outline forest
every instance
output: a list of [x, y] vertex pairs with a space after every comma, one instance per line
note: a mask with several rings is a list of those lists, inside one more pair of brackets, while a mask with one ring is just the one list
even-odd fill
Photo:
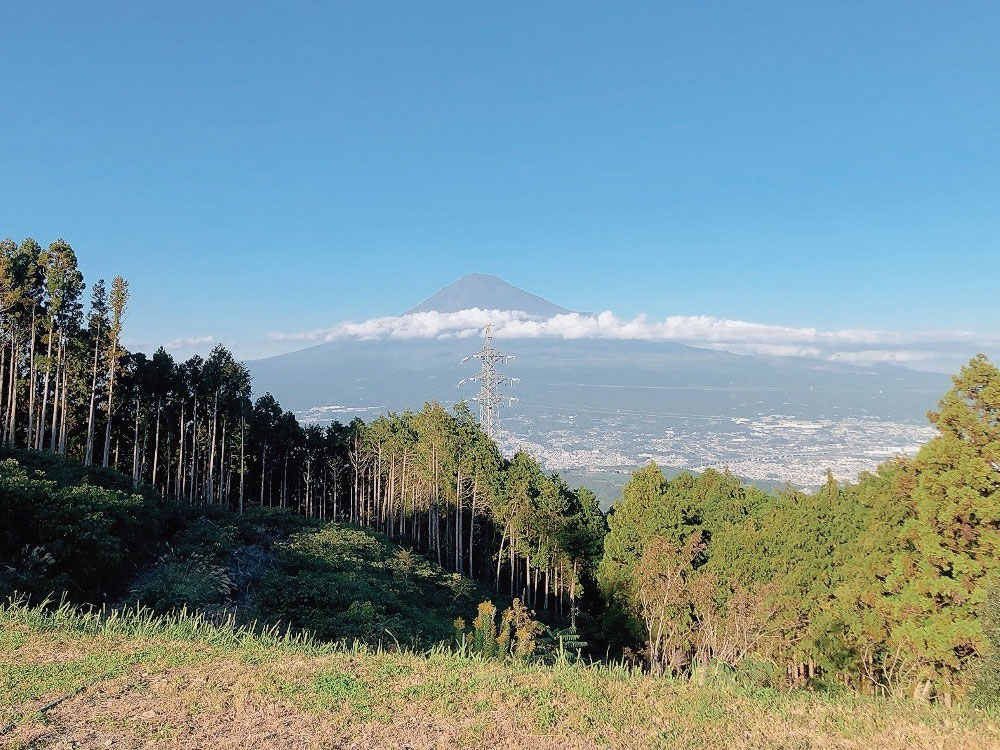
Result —
[[587, 488], [572, 488], [525, 453], [504, 457], [463, 403], [449, 409], [439, 404], [346, 425], [302, 425], [268, 393], [254, 398], [250, 373], [224, 346], [179, 363], [162, 347], [149, 356], [122, 345], [130, 288], [121, 276], [86, 287], [72, 246], [60, 239], [44, 248], [30, 239], [0, 241], [0, 428], [4, 459], [0, 482], [0, 594], [116, 606], [142, 601], [165, 614], [187, 608], [218, 614], [242, 607], [263, 621], [290, 623], [326, 638], [396, 639], [458, 643], [485, 656], [544, 660], [568, 643], [585, 659], [633, 664], [655, 677], [703, 682], [723, 679], [770, 687], [835, 690], [945, 704], [997, 701], [1000, 635], [997, 571], [1000, 561], [1000, 371], [982, 355], [968, 362], [929, 418], [939, 433], [911, 459], [894, 459], [846, 484], [829, 476], [820, 490], [765, 492], [717, 470], [667, 480], [653, 463], [634, 472], [620, 498], [605, 515]]

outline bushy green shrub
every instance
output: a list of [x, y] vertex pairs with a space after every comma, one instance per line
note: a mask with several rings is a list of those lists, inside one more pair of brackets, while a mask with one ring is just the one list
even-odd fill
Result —
[[341, 525], [330, 525], [318, 530], [301, 532], [277, 550], [273, 566], [258, 586], [258, 607], [263, 618], [306, 629], [323, 639], [359, 639], [371, 642], [434, 643], [450, 639], [454, 617], [468, 613], [480, 590], [468, 580], [448, 573], [419, 555], [399, 548], [380, 535]]
[[583, 639], [575, 627], [557, 628], [551, 628], [543, 625], [538, 640], [538, 650], [541, 654], [542, 659], [547, 662], [560, 661], [576, 662], [582, 659], [583, 651], [588, 648], [589, 643]]
[[241, 515], [221, 506], [169, 501], [133, 487], [131, 481], [114, 471], [84, 467], [62, 458], [34, 452], [7, 452], [0, 462], [0, 517], [9, 521], [0, 525], [0, 597], [20, 591], [33, 599], [60, 598], [65, 591], [70, 601], [115, 604], [127, 599], [162, 613], [185, 608], [209, 613], [235, 610], [242, 620], [258, 619], [310, 630], [319, 638], [391, 642], [409, 645], [436, 643], [450, 638], [454, 617], [469, 613], [484, 593], [469, 579], [446, 571], [410, 550], [399, 547], [380, 535], [352, 527], [325, 524], [278, 509], [254, 508]]
[[[0, 460], [14, 459], [30, 476], [51, 480], [56, 486], [87, 485], [135, 495], [137, 491], [132, 478], [121, 473], [114, 469], [95, 465], [85, 466], [78, 461], [52, 452], [0, 447]], [[149, 492], [149, 497], [153, 497], [153, 493]]]
[[196, 553], [189, 556], [182, 556], [172, 551], [160, 558], [152, 569], [137, 580], [130, 592], [131, 597], [136, 603], [161, 613], [176, 611], [181, 609], [209, 611], [228, 603], [234, 587], [227, 568], [214, 561], [211, 557]]
[[[15, 588], [36, 598], [66, 593], [73, 599], [81, 601], [99, 601], [119, 594], [139, 567], [156, 554], [155, 540], [159, 538], [159, 512], [152, 500], [142, 495], [88, 484], [62, 485], [43, 469], [22, 464], [16, 457], [0, 461], [0, 527], [0, 568], [6, 571], [0, 579], [0, 595], [9, 595]], [[26, 550], [44, 550], [46, 565], [40, 566], [36, 557], [24, 554]], [[53, 461], [51, 472], [61, 465]]]
[[734, 671], [733, 679], [738, 685], [748, 688], [784, 688], [786, 676], [782, 666], [771, 660], [755, 658], [746, 658]]
[[13, 555], [5, 562], [0, 564], [0, 592], [5, 592], [9, 594], [15, 592], [28, 592], [37, 586], [38, 582], [47, 580], [49, 576], [48, 571], [55, 561], [51, 554], [45, 551], [44, 547], [25, 545], [19, 555]]
[[484, 601], [478, 607], [477, 615], [472, 625], [472, 633], [467, 633], [464, 619], [458, 618], [453, 623], [460, 646], [475, 654], [488, 658], [512, 659], [516, 661], [553, 660], [557, 658], [557, 640], [545, 643], [543, 634], [561, 631], [549, 631], [534, 619], [534, 613], [523, 604], [520, 599], [515, 598], [497, 622], [497, 609], [491, 601]]
[[[497, 610], [493, 603], [489, 601], [485, 601], [478, 606], [477, 615], [473, 623], [473, 632], [469, 644], [473, 653], [476, 653], [486, 658], [494, 658], [499, 655], [498, 632], [496, 620]], [[460, 620], [455, 623], [459, 631], [464, 630], [464, 623]]]
[[196, 518], [174, 536], [171, 542], [172, 549], [179, 554], [189, 553], [220, 561], [229, 556], [237, 548], [237, 527], [231, 523], [230, 519], [211, 520], [206, 516]]

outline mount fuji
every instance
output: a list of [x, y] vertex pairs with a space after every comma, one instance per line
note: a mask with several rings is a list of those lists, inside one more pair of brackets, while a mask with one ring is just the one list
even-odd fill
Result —
[[567, 314], [571, 311], [512, 285], [497, 276], [486, 274], [471, 273], [450, 284], [405, 313], [410, 314], [424, 312], [432, 312], [450, 313], [473, 308], [523, 312], [529, 315], [546, 318], [561, 314]]

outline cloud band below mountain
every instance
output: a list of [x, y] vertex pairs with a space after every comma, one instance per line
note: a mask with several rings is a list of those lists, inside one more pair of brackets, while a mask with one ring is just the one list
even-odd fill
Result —
[[461, 338], [478, 336], [486, 325], [491, 324], [498, 339], [533, 339], [537, 338], [672, 341], [743, 354], [816, 357], [853, 364], [888, 362], [904, 363], [928, 369], [954, 369], [954, 363], [984, 349], [989, 342], [969, 331], [931, 331], [901, 332], [867, 329], [848, 329], [825, 331], [810, 327], [780, 326], [707, 316], [670, 316], [661, 320], [651, 320], [644, 314], [628, 320], [619, 318], [609, 311], [594, 315], [571, 313], [541, 319], [522, 312], [472, 308], [455, 312], [420, 312], [372, 319], [360, 322], [343, 322], [327, 328], [271, 334], [273, 340], [289, 342], [328, 342], [349, 339], [414, 339]]

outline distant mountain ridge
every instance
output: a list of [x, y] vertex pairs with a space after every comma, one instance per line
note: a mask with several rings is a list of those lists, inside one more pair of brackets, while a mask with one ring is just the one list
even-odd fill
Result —
[[495, 275], [472, 273], [461, 278], [445, 287], [418, 305], [406, 311], [407, 314], [436, 311], [442, 313], [450, 313], [473, 308], [512, 311], [521, 311], [533, 316], [548, 318], [556, 315], [570, 313], [571, 311], [512, 285]]
[[[766, 411], [789, 413], [866, 413], [883, 419], [922, 419], [947, 387], [948, 377], [887, 364], [867, 368], [821, 360], [740, 355], [694, 347], [677, 342], [659, 341], [536, 338], [498, 341], [501, 351], [518, 356], [505, 370], [521, 379], [514, 394], [523, 398], [516, 411], [525, 412], [536, 406], [558, 403], [579, 408], [624, 409], [693, 416], [727, 413], [738, 404], [737, 415]], [[345, 339], [251, 362], [256, 392], [271, 391], [285, 406], [297, 411], [325, 405], [342, 404], [345, 416], [364, 416], [366, 406], [382, 411], [418, 408], [426, 400], [450, 403], [475, 394], [475, 388], [457, 389], [458, 381], [476, 371], [474, 366], [461, 361], [481, 344], [479, 339], [446, 338], [442, 339]]]

